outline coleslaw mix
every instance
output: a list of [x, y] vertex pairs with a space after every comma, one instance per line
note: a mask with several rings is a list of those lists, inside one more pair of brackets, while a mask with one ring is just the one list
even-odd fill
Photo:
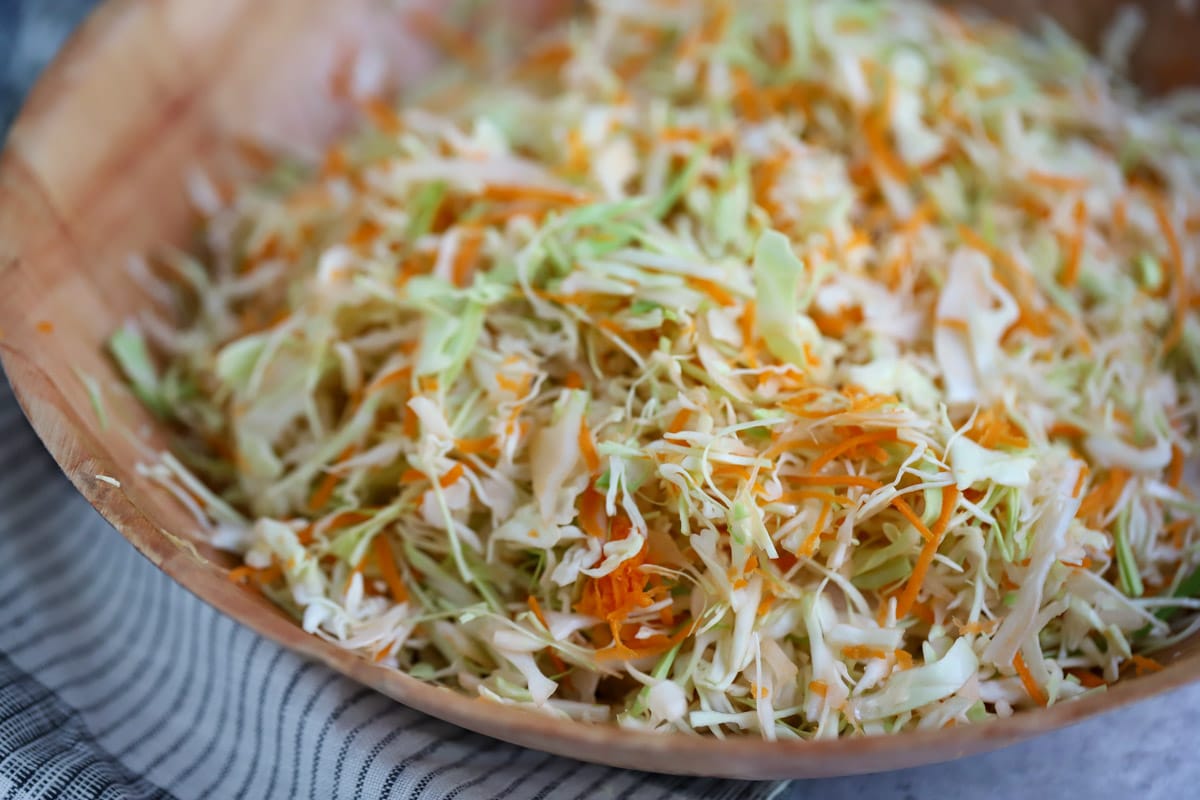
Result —
[[142, 469], [190, 507], [214, 543], [244, 556], [231, 578], [255, 584], [313, 634], [429, 682], [555, 715], [647, 729], [808, 740], [969, 723], [1102, 690], [1124, 672], [1159, 669], [1150, 656], [1200, 628], [1195, 616], [1171, 617], [1199, 606], [1197, 500], [1187, 487], [1196, 436], [1200, 332], [1195, 255], [1200, 225], [1200, 97], [1188, 93], [1147, 102], [1122, 77], [1136, 17], [1123, 17], [1099, 61], [1048, 23], [1037, 37], [916, 2], [595, 0], [589, 13], [500, 69], [488, 50], [474, 53], [492, 79], [444, 86], [402, 110], [364, 98], [368, 126], [312, 161], [281, 159], [262, 181], [230, 188], [197, 179], [194, 194], [205, 219], [203, 255], [160, 258], [146, 274], [169, 302], [119, 330], [110, 347], [136, 395], [176, 431], [176, 445]]

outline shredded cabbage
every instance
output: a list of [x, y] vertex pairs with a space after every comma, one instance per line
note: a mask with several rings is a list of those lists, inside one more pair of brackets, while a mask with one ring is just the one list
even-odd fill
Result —
[[1120, 72], [1137, 22], [1126, 17], [1100, 63], [1053, 29], [1040, 39], [918, 2], [595, 0], [585, 20], [539, 43], [515, 66], [488, 52], [488, 73], [398, 111], [378, 99], [361, 100], [369, 124], [310, 164], [287, 162], [269, 179], [226, 192], [194, 179], [207, 244], [203, 259], [165, 258], [183, 316], [174, 327], [148, 316], [114, 334], [110, 349], [135, 394], [177, 432], [170, 454], [141, 467], [246, 562], [231, 577], [253, 583], [313, 634], [417, 677], [502, 703], [634, 728], [809, 740], [973, 722], [1076, 696], [1159, 664], [1145, 655], [1193, 627], [1200, 545], [1194, 489], [1200, 323], [1194, 312], [1200, 223], [1200, 130], [1184, 102], [1141, 100]]

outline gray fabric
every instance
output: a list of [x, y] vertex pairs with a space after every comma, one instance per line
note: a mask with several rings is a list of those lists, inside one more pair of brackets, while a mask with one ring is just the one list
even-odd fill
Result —
[[[601, 768], [501, 744], [421, 715], [274, 645], [203, 604], [140, 557], [69, 485], [26, 424], [6, 383], [0, 381], [0, 800], [23, 798], [341, 798], [366, 797], [475, 798], [749, 798], [769, 794], [770, 785], [672, 778]], [[0, 0], [0, 130], [6, 129], [31, 81], [94, 2], [90, 0]]]

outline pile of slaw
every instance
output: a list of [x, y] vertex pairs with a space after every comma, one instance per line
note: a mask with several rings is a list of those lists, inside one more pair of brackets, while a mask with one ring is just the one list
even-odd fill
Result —
[[401, 109], [359, 97], [368, 125], [315, 159], [281, 158], [262, 180], [235, 186], [193, 182], [205, 230], [202, 254], [171, 254], [142, 269], [164, 302], [115, 333], [110, 348], [138, 397], [176, 432], [172, 449], [139, 468], [191, 508], [209, 540], [245, 559], [230, 578], [255, 585], [313, 634], [418, 678], [553, 715], [652, 730], [809, 740], [974, 722], [1099, 691], [1125, 673], [1160, 669], [1151, 656], [1196, 631], [1199, 504], [1191, 491], [1200, 353], [1195, 254], [1200, 228], [1200, 97], [1141, 98], [1122, 74], [1136, 18], [1124, 18], [1099, 61], [1048, 23], [1037, 37], [917, 2], [594, 0], [588, 13], [501, 68], [503, 53], [477, 52], [475, 67], [491, 77], [441, 86]]

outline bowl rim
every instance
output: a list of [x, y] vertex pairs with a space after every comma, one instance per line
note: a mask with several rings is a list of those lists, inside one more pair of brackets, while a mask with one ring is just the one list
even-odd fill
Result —
[[[247, 591], [230, 585], [219, 566], [198, 558], [186, 542], [163, 530], [128, 497], [93, 479], [103, 472], [104, 459], [84, 424], [67, 411], [60, 389], [37, 364], [36, 347], [27, 326], [15, 326], [0, 339], [0, 359], [19, 406], [55, 461], [86, 500], [147, 559], [194, 595], [256, 633], [420, 711], [476, 733], [571, 758], [658, 773], [744, 779], [769, 779], [852, 775], [936, 763], [991, 750], [1044, 734], [1200, 680], [1200, 666], [1182, 661], [1153, 674], [1120, 681], [1102, 692], [974, 725], [876, 736], [802, 741], [768, 741], [752, 736], [711, 737], [623, 729], [613, 723], [590, 723], [560, 719], [523, 708], [502, 705], [426, 683], [308, 634], [285, 615], [248, 614]], [[89, 62], [93, 54], [120, 43], [125, 19], [154, 5], [153, 0], [108, 0], [99, 4], [74, 32], [28, 94], [8, 133], [35, 139], [53, 123], [55, 106], [70, 101], [69, 75]], [[16, 150], [6, 144], [0, 159], [0, 202], [4, 202], [10, 184], [31, 188], [49, 201], [45, 185]], [[25, 242], [23, 227], [0, 214], [0, 239], [13, 248], [14, 257], [0, 264], [0, 295], [16, 294], [25, 272], [15, 266]]]

